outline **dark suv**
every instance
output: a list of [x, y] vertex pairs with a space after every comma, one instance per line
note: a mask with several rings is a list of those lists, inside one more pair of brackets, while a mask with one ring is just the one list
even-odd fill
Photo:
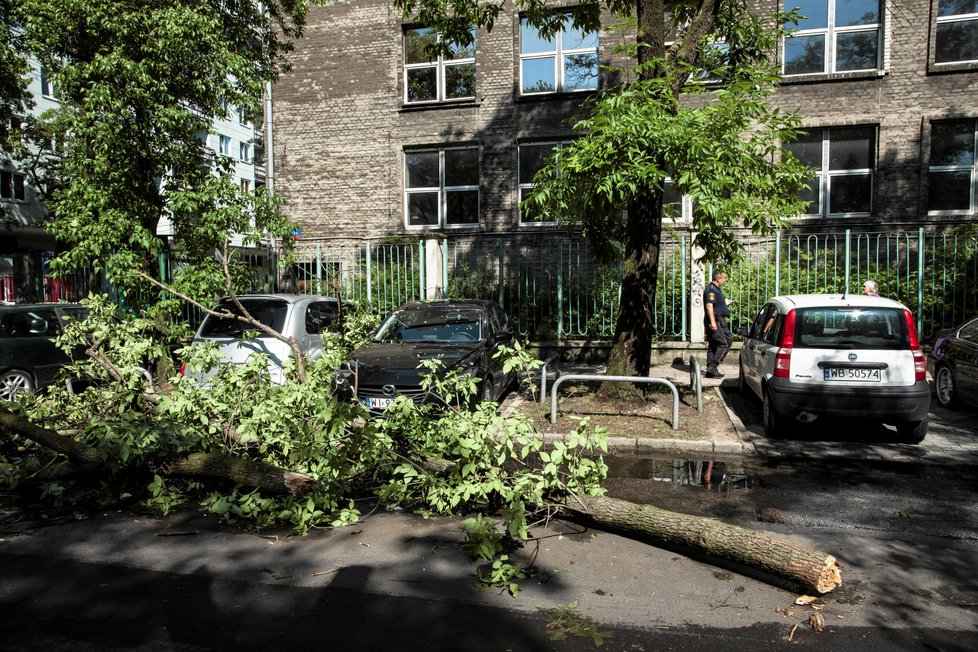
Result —
[[71, 361], [71, 357], [55, 345], [54, 340], [61, 332], [67, 319], [84, 319], [85, 309], [79, 304], [25, 304], [0, 306], [0, 400], [13, 400], [20, 392], [33, 391], [54, 382], [58, 370]]

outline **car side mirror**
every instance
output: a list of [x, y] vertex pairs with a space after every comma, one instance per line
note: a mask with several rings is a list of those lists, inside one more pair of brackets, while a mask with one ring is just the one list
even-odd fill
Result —
[[495, 340], [497, 343], [512, 340], [513, 336], [512, 332], [508, 331], [500, 331], [495, 334]]

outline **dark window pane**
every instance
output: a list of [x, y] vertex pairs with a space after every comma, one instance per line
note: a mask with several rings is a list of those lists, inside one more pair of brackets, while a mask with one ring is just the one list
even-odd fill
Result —
[[429, 193], [414, 193], [408, 194], [407, 199], [408, 223], [412, 226], [432, 225], [437, 226], [439, 224], [438, 207], [438, 192], [431, 192]]
[[939, 0], [938, 5], [938, 16], [943, 17], [965, 14], [978, 13], [978, 0]]
[[447, 206], [446, 223], [450, 225], [467, 224], [478, 224], [479, 220], [479, 190], [468, 190], [466, 191], [450, 191], [446, 193], [447, 197]]
[[435, 67], [425, 67], [423, 68], [409, 69], [407, 72], [407, 102], [433, 101], [437, 99], [437, 71]]
[[557, 145], [552, 144], [530, 145], [521, 145], [519, 149], [519, 183], [532, 183], [534, 176], [537, 172], [543, 166], [545, 162], [554, 152]]
[[674, 184], [671, 182], [666, 182], [663, 193], [663, 216], [667, 219], [679, 220], [683, 218], [682, 211], [682, 198], [680, 194], [674, 190]]
[[937, 25], [935, 52], [935, 63], [978, 60], [978, 20], [968, 20]]
[[863, 169], [873, 168], [874, 129], [866, 127], [854, 127], [850, 128], [835, 128], [830, 130], [830, 145], [829, 170]]
[[409, 152], [405, 154], [407, 178], [405, 187], [412, 188], [438, 187], [440, 183], [439, 172], [439, 157], [438, 152]]
[[445, 90], [446, 98], [463, 98], [475, 96], [476, 69], [474, 64], [463, 64], [461, 65], [453, 65], [445, 67]]
[[808, 133], [800, 135], [796, 141], [786, 144], [783, 148], [792, 153], [803, 165], [821, 169], [822, 165], [822, 129], [811, 129]]
[[454, 149], [445, 151], [445, 186], [479, 186], [479, 156], [478, 149]]
[[836, 16], [835, 25], [839, 27], [860, 25], [877, 23], [879, 14], [879, 0], [836, 0]]
[[808, 203], [803, 214], [810, 215], [816, 215], [820, 214], [819, 196], [819, 188], [821, 181], [821, 176], [814, 176], [807, 181], [806, 186], [799, 194], [799, 198]]
[[520, 189], [520, 213], [521, 221], [526, 222], [548, 222], [553, 220], [548, 219], [547, 215], [535, 204], [523, 205], [523, 200], [532, 195], [532, 189]]
[[597, 88], [598, 64], [598, 58], [596, 54], [564, 55], [564, 91], [588, 89], [593, 89]]
[[405, 32], [405, 64], [424, 63], [434, 61], [434, 57], [429, 54], [426, 48], [434, 45], [437, 40], [437, 35], [431, 28], [422, 28], [409, 30]]
[[789, 25], [789, 29], [813, 29], [826, 28], [828, 24], [828, 0], [786, 0], [784, 6], [787, 11], [797, 7], [802, 17], [796, 26]]
[[969, 210], [971, 201], [972, 172], [968, 171], [954, 171], [952, 172], [930, 172], [929, 177], [929, 195], [928, 210], [933, 211], [956, 210]]
[[[288, 307], [284, 301], [268, 300], [251, 301], [247, 300], [241, 300], [242, 307], [253, 317], [261, 323], [281, 333], [284, 326]], [[205, 337], [241, 337], [244, 332], [257, 330], [253, 326], [234, 318], [222, 318], [208, 315], [203, 322], [200, 334]], [[235, 304], [229, 300], [220, 302], [217, 309], [221, 312], [226, 311], [236, 315], [242, 314]], [[268, 335], [261, 334], [262, 338]]]
[[548, 58], [526, 60], [522, 62], [522, 93], [554, 92], [556, 86], [554, 57]]
[[975, 158], [975, 121], [939, 122], [932, 124], [930, 166], [936, 166], [965, 165], [970, 166], [974, 164]]
[[529, 25], [525, 18], [521, 20], [521, 53], [524, 54], [556, 51], [556, 38], [546, 39], [541, 36], [535, 27]]
[[868, 175], [834, 176], [830, 178], [830, 199], [829, 210], [830, 214], [851, 213], [869, 213], [871, 209], [871, 186], [872, 176]]
[[825, 45], [824, 36], [820, 35], [789, 38], [785, 40], [784, 69], [786, 75], [821, 73], [825, 71]]
[[836, 71], [870, 70], [878, 67], [878, 32], [874, 30], [865, 32], [842, 33], [837, 35]]

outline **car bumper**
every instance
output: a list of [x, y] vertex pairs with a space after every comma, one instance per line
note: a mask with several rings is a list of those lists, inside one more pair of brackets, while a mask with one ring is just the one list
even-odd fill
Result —
[[931, 388], [927, 381], [917, 381], [913, 386], [891, 387], [828, 387], [817, 385], [793, 383], [786, 379], [772, 378], [769, 383], [775, 407], [779, 413], [794, 418], [806, 413], [820, 416], [868, 418], [890, 421], [896, 420], [917, 421], [926, 418], [930, 407]]

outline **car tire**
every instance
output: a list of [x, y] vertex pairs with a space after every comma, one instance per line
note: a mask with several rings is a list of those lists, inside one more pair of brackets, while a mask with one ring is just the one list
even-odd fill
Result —
[[765, 389], [763, 396], [763, 402], [762, 407], [764, 435], [769, 438], [776, 438], [780, 436], [784, 429], [784, 425], [785, 417], [777, 411], [770, 389]]
[[5, 401], [9, 401], [13, 400], [20, 394], [24, 392], [32, 392], [36, 387], [35, 383], [31, 375], [24, 371], [20, 370], [9, 370], [0, 376], [0, 400]]
[[958, 395], [953, 371], [948, 365], [942, 365], [937, 368], [935, 376], [935, 392], [938, 403], [943, 407], [947, 408], [951, 408], [956, 406], [958, 402]]
[[921, 443], [924, 439], [927, 433], [929, 419], [925, 418], [919, 421], [905, 421], [897, 423], [897, 430], [898, 434], [902, 440], [908, 443], [917, 444]]

